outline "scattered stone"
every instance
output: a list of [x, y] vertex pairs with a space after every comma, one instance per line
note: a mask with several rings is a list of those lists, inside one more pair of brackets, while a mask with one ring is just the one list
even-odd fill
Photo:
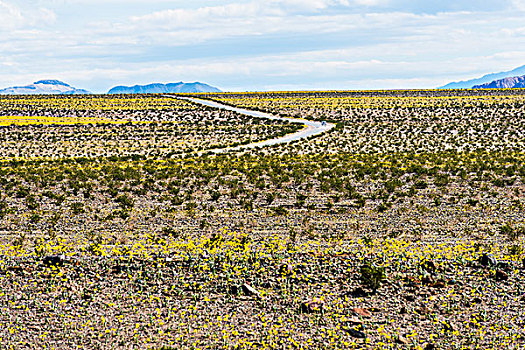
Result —
[[350, 293], [352, 297], [365, 297], [369, 295], [369, 293], [362, 288], [360, 287], [358, 287], [355, 289]]
[[435, 288], [444, 288], [446, 287], [446, 283], [443, 281], [437, 281], [437, 282], [432, 284], [431, 286]]
[[359, 325], [363, 324], [363, 322], [360, 318], [353, 316], [354, 317], [350, 317], [347, 322], [354, 325]]
[[498, 262], [497, 267], [497, 268], [502, 269], [506, 271], [509, 271], [510, 269], [510, 264], [507, 262]]
[[239, 293], [239, 287], [237, 285], [233, 285], [231, 286], [230, 286], [229, 290], [229, 294], [234, 295], [238, 295]]
[[404, 344], [405, 345], [409, 344], [409, 340], [405, 337], [404, 336], [400, 336], [396, 339], [396, 343], [400, 344]]
[[434, 262], [429, 260], [426, 260], [421, 263], [421, 267], [426, 271], [430, 273], [434, 273], [436, 269], [436, 266]]
[[421, 280], [422, 284], [427, 285], [433, 285], [434, 283], [434, 281], [432, 277], [427, 275], [425, 276], [423, 276]]
[[241, 288], [243, 292], [246, 296], [255, 296], [260, 297], [260, 294], [256, 289], [245, 283], [245, 284], [242, 285]]
[[268, 289], [273, 287], [273, 284], [271, 283], [272, 282], [266, 281], [262, 283], [261, 286], [263, 288]]
[[55, 267], [60, 267], [64, 265], [65, 257], [64, 255], [54, 255], [52, 256], [47, 256], [43, 259], [43, 263], [46, 267], [57, 266]]
[[321, 301], [317, 300], [309, 300], [301, 303], [301, 307], [300, 308], [302, 313], [311, 313], [320, 312], [322, 309], [323, 305]]
[[13, 272], [11, 273], [19, 274], [23, 275], [25, 272], [23, 268], [18, 266], [11, 266], [13, 267], [9, 267], [8, 266], [7, 271]]
[[355, 314], [365, 317], [371, 317], [372, 315], [372, 314], [368, 309], [364, 308], [351, 308], [353, 309], [349, 310]]
[[410, 287], [420, 287], [421, 283], [422, 282], [418, 279], [414, 277], [410, 276], [408, 276], [405, 280]]
[[365, 333], [352, 328], [350, 328], [346, 330], [349, 334], [351, 336], [355, 338], [359, 338], [362, 339], [366, 338], [366, 334]]
[[425, 350], [432, 350], [436, 349], [436, 348], [435, 344], [431, 343], [427, 343], [424, 349]]
[[425, 315], [430, 313], [430, 309], [427, 307], [423, 307], [425, 306], [418, 308], [416, 311], [421, 315]]
[[508, 279], [508, 274], [502, 270], [497, 270], [496, 273], [495, 277], [497, 281], [503, 281]]
[[412, 302], [415, 301], [415, 297], [412, 295], [405, 295], [404, 298], [408, 301]]
[[82, 295], [82, 299], [85, 301], [92, 301], [93, 299], [93, 294], [92, 296], [91, 292], [84, 292]]
[[481, 265], [485, 267], [494, 266], [496, 266], [498, 263], [497, 259], [491, 254], [489, 253], [484, 253], [480, 258], [479, 260]]

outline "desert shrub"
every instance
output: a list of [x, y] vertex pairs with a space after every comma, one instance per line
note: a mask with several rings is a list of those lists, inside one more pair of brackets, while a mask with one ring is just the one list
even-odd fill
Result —
[[360, 277], [363, 285], [368, 288], [375, 292], [380, 288], [382, 283], [384, 282], [386, 278], [385, 267], [376, 266], [372, 264], [363, 264], [360, 269]]

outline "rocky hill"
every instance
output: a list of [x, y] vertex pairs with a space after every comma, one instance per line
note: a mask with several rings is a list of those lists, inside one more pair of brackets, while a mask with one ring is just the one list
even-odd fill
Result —
[[473, 86], [474, 89], [500, 88], [525, 88], [525, 75], [523, 76], [512, 77], [491, 81], [493, 82]]
[[177, 83], [162, 84], [158, 83], [146, 85], [137, 85], [129, 87], [127, 86], [118, 86], [113, 88], [109, 90], [108, 94], [128, 94], [151, 93], [188, 93], [211, 92], [222, 92], [216, 88], [206, 84], [198, 82], [192, 83], [187, 83], [179, 82]]
[[525, 75], [525, 65], [520, 67], [519, 67], [510, 71], [505, 72], [495, 73], [488, 74], [480, 78], [473, 79], [465, 81], [455, 82], [450, 83], [444, 86], [440, 87], [440, 89], [469, 89], [475, 86], [481, 85], [492, 82], [496, 80], [499, 80], [507, 78]]

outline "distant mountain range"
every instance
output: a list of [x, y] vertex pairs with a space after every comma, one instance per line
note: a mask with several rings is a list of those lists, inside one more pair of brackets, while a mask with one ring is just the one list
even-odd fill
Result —
[[31, 95], [42, 94], [50, 94], [69, 95], [86, 94], [90, 94], [91, 92], [81, 89], [77, 89], [65, 83], [58, 80], [42, 80], [26, 86], [11, 87], [0, 90], [0, 94], [7, 95], [18, 95], [27, 94]]
[[524, 76], [512, 77], [502, 79], [493, 81], [489, 83], [486, 83], [481, 85], [477, 85], [473, 86], [473, 89], [480, 89], [503, 88], [525, 88], [525, 74]]
[[177, 83], [162, 84], [158, 83], [146, 85], [136, 85], [131, 87], [125, 86], [118, 86], [113, 88], [109, 90], [108, 94], [127, 94], [150, 93], [187, 93], [210, 92], [222, 92], [216, 88], [206, 84], [198, 82], [192, 83], [187, 83], [179, 82]]
[[[178, 83], [139, 85], [130, 87], [124, 86], [118, 86], [109, 90], [108, 94], [128, 94], [151, 93], [187, 93], [210, 92], [221, 92], [219, 89], [203, 83], [198, 82], [192, 83], [186, 83], [180, 82]], [[74, 88], [68, 84], [58, 80], [42, 80], [26, 86], [19, 86], [0, 89], [0, 95], [29, 95], [48, 94], [67, 95], [92, 94], [87, 90]]]
[[453, 82], [439, 88], [440, 89], [469, 89], [473, 87], [493, 82], [494, 81], [503, 79], [511, 77], [516, 77], [525, 75], [525, 65], [512, 70], [505, 72], [495, 73], [489, 74], [484, 76], [480, 78], [464, 81], [457, 82]]

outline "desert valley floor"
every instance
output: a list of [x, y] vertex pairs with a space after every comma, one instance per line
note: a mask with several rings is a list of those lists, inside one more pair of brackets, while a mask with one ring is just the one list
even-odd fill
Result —
[[[525, 348], [525, 89], [493, 90], [425, 90], [238, 93], [194, 94], [196, 98], [281, 117], [273, 120], [204, 105], [170, 95], [2, 96], [0, 106], [0, 348], [13, 349], [520, 349]], [[304, 121], [330, 127], [315, 135], [260, 147], [243, 146], [296, 134], [305, 128]]]

